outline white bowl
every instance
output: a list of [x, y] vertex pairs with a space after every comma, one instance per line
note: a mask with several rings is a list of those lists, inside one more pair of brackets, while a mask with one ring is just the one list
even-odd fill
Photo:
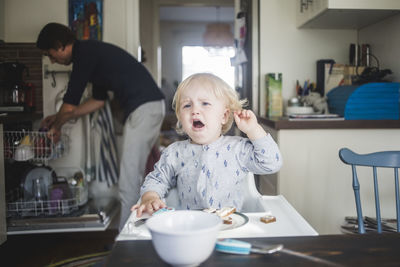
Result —
[[16, 149], [15, 151], [14, 158], [17, 161], [26, 161], [34, 158], [34, 154], [32, 146], [28, 145], [19, 145]]
[[206, 213], [201, 211], [185, 210], [172, 211], [153, 216], [146, 221], [146, 225], [150, 231], [154, 248], [163, 261], [175, 266], [196, 266], [205, 261], [210, 256], [214, 249], [218, 233], [222, 223], [221, 219], [217, 215]]
[[307, 106], [294, 106], [290, 107], [287, 107], [286, 112], [287, 115], [302, 114], [313, 114], [314, 112], [314, 111], [313, 107]]

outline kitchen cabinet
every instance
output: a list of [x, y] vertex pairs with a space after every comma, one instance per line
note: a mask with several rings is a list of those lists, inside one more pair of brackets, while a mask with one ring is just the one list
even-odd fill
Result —
[[322, 0], [297, 0], [296, 24], [298, 28], [336, 29], [355, 29], [357, 30], [369, 25], [376, 23], [389, 17], [400, 13], [400, 1], [396, 0]]

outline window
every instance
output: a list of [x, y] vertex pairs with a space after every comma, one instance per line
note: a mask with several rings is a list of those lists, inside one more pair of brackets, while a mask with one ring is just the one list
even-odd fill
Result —
[[235, 49], [232, 47], [213, 47], [191, 46], [184, 46], [182, 49], [182, 80], [195, 73], [203, 72], [207, 72], [216, 75], [222, 79], [226, 82], [234, 89], [234, 68], [230, 62], [230, 58], [235, 56]]

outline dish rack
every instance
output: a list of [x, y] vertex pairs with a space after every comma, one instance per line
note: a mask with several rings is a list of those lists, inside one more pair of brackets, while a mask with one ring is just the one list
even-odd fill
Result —
[[[54, 183], [45, 188], [47, 197], [43, 199], [34, 199], [36, 198], [27, 199], [24, 190], [23, 186], [14, 189], [6, 194], [7, 202], [7, 217], [15, 218], [26, 217], [51, 217], [68, 215], [76, 211], [88, 201], [88, 187], [84, 173], [80, 168], [68, 167], [54, 169], [57, 177], [57, 181], [67, 181], [64, 183]], [[59, 198], [56, 194], [62, 191], [66, 197]], [[64, 193], [68, 191], [68, 195]]]
[[53, 139], [48, 137], [46, 132], [38, 131], [4, 131], [3, 141], [4, 149], [4, 159], [14, 159], [18, 161], [26, 161], [30, 160], [36, 162], [47, 163], [48, 160], [59, 158], [68, 153], [69, 147], [69, 139], [67, 135], [61, 135], [60, 141], [56, 143], [53, 142]]
[[70, 199], [55, 200], [35, 201], [36, 200], [28, 201], [24, 200], [20, 190], [16, 189], [14, 191], [7, 195], [7, 217], [17, 218], [18, 217], [38, 217], [42, 216], [45, 217], [52, 216], [67, 215], [79, 209], [78, 201], [74, 198]]

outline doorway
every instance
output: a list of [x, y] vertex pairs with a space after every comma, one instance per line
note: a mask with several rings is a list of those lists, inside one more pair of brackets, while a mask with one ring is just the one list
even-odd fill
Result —
[[[189, 6], [159, 6], [160, 35], [161, 59], [161, 73], [162, 81], [161, 88], [166, 96], [168, 112], [173, 112], [171, 104], [176, 89], [179, 83], [193, 73], [206, 72], [212, 73], [223, 79], [234, 88], [234, 82], [235, 78], [234, 69], [230, 63], [230, 59], [235, 53], [233, 36], [234, 20], [234, 10], [232, 1], [232, 6], [199, 6], [195, 7]], [[223, 46], [210, 44], [206, 45], [204, 38], [207, 33], [207, 27], [212, 23], [226, 24], [232, 41]]]
[[[230, 64], [230, 58], [234, 56], [234, 25], [235, 15], [234, 0], [216, 0], [212, 1], [204, 0], [183, 1], [155, 0], [151, 1], [141, 0], [140, 5], [140, 11], [141, 17], [140, 21], [141, 29], [140, 38], [142, 47], [145, 52], [143, 64], [147, 67], [156, 79], [166, 97], [167, 107], [167, 113], [173, 114], [172, 105], [173, 96], [178, 85], [182, 80], [191, 74], [201, 72], [211, 72], [222, 78], [234, 88], [235, 75], [234, 68]], [[213, 23], [219, 23], [227, 26], [232, 40], [231, 44], [224, 46], [204, 46], [204, 36], [207, 30], [207, 26]], [[209, 66], [215, 66], [218, 63], [220, 67], [218, 72]]]
[[235, 56], [235, 51], [234, 47], [229, 46], [225, 47], [218, 47], [196, 46], [182, 46], [182, 80], [193, 74], [203, 72], [207, 72], [215, 74], [223, 80], [234, 89], [235, 83], [235, 68], [231, 64], [230, 60]]

